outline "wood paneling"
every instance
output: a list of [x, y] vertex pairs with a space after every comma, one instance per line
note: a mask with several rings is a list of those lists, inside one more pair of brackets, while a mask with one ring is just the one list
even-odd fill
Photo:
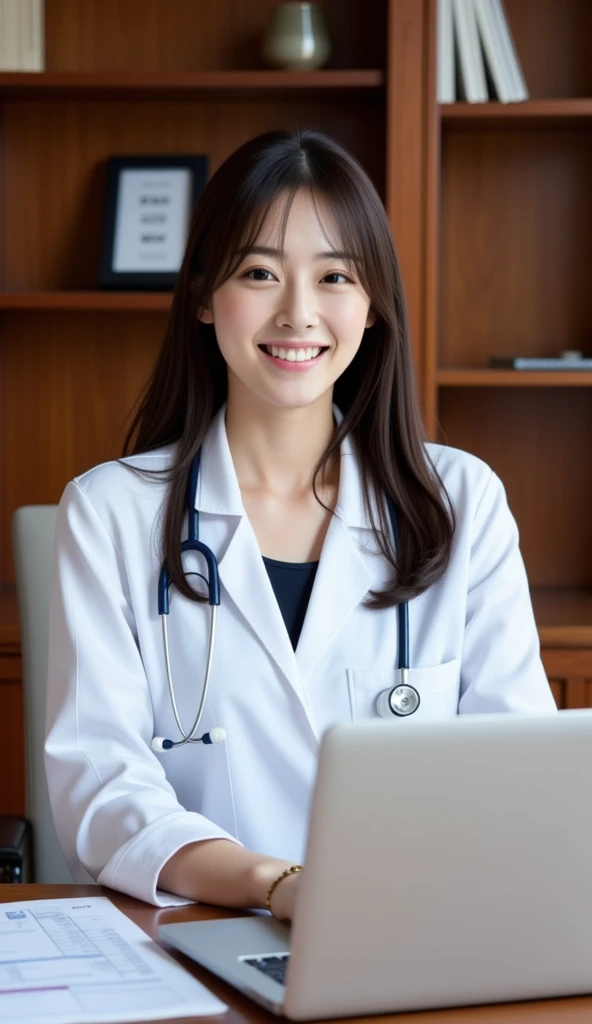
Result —
[[0, 462], [3, 479], [3, 500], [0, 509], [0, 554], [3, 583], [11, 584], [13, 577], [10, 543], [10, 520], [13, 510], [21, 504], [57, 502], [67, 481], [97, 463], [120, 455], [127, 416], [150, 372], [164, 332], [166, 317], [164, 313], [138, 314], [130, 319], [109, 313], [93, 316], [80, 313], [63, 314], [3, 313], [0, 323]]
[[440, 389], [439, 420], [443, 442], [469, 451], [486, 461], [499, 475], [506, 488], [510, 505], [520, 528], [522, 549], [531, 586], [592, 587], [592, 460], [589, 455], [592, 435], [592, 400], [588, 389], [485, 388], [471, 389]]
[[543, 650], [542, 655], [543, 661], [558, 707], [565, 709], [572, 709], [592, 707], [592, 648], [585, 650], [570, 651], [563, 649], [553, 649]]
[[0, 815], [23, 815], [25, 811], [24, 730], [21, 678], [21, 660], [19, 656], [0, 655]]

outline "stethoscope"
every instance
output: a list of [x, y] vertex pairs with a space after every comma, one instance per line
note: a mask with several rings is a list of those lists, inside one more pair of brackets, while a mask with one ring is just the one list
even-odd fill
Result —
[[[199, 705], [195, 719], [189, 732], [185, 731], [179, 715], [171, 672], [167, 625], [169, 602], [170, 574], [165, 562], [161, 567], [158, 584], [158, 611], [161, 618], [164, 656], [169, 693], [176, 724], [182, 738], [176, 741], [162, 737], [154, 737], [151, 745], [153, 750], [160, 752], [191, 743], [213, 744], [225, 740], [225, 730], [219, 727], [214, 728], [200, 736], [196, 735], [203, 715], [209, 687], [215, 642], [217, 608], [220, 604], [220, 588], [217, 559], [211, 549], [199, 540], [199, 513], [195, 506], [201, 459], [201, 448], [194, 457], [191, 465], [187, 494], [188, 538], [181, 543], [181, 552], [195, 551], [202, 555], [207, 565], [208, 578], [197, 572], [207, 585], [210, 610], [210, 622], [208, 648], [204, 681]], [[409, 613], [408, 602], [402, 602], [397, 608], [399, 630], [397, 668], [400, 674], [400, 682], [391, 688], [381, 692], [376, 699], [376, 711], [382, 718], [405, 717], [413, 714], [420, 705], [420, 696], [416, 688], [408, 683], [409, 665]], [[395, 506], [391, 498], [387, 496], [387, 504], [395, 545], [397, 540], [397, 519]]]

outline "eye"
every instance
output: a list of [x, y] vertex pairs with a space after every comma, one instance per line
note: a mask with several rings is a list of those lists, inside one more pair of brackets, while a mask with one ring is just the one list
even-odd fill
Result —
[[[323, 279], [323, 281], [326, 281], [331, 284], [335, 284], [352, 283], [352, 279], [348, 276], [342, 272], [332, 272], [326, 275]], [[330, 278], [340, 278], [343, 280], [339, 281], [333, 280], [329, 281]]]
[[[255, 267], [248, 270], [241, 276], [247, 279], [255, 281], [263, 281], [265, 282], [273, 279], [273, 274], [268, 269]], [[267, 277], [258, 275], [270, 275]]]

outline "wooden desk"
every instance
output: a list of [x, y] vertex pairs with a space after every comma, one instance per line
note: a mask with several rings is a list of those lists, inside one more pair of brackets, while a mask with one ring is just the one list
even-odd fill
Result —
[[[365, 1024], [457, 1024], [588, 1024], [592, 1019], [592, 996], [530, 1002], [377, 1016], [357, 1019]], [[105, 896], [157, 942], [156, 928], [160, 924], [184, 921], [238, 916], [239, 912], [198, 905], [178, 908], [158, 909], [104, 887], [85, 885], [12, 885], [0, 884], [0, 903], [24, 900], [94, 896]], [[272, 1024], [281, 1019], [259, 1007], [211, 974], [162, 942], [168, 952], [230, 1007], [225, 1015], [208, 1018], [201, 1017], [181, 1018], [151, 1024], [174, 1024], [179, 1021], [218, 1024]]]

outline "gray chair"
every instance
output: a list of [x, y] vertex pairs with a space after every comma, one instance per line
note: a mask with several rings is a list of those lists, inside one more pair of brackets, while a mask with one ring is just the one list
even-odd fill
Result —
[[13, 515], [12, 530], [23, 664], [23, 683], [25, 722], [26, 780], [26, 813], [32, 825], [34, 880], [39, 883], [71, 882], [72, 878], [60, 846], [54, 826], [47, 788], [44, 764], [44, 750], [49, 623], [49, 608], [53, 565], [54, 541], [57, 505], [40, 505], [19, 507]]

